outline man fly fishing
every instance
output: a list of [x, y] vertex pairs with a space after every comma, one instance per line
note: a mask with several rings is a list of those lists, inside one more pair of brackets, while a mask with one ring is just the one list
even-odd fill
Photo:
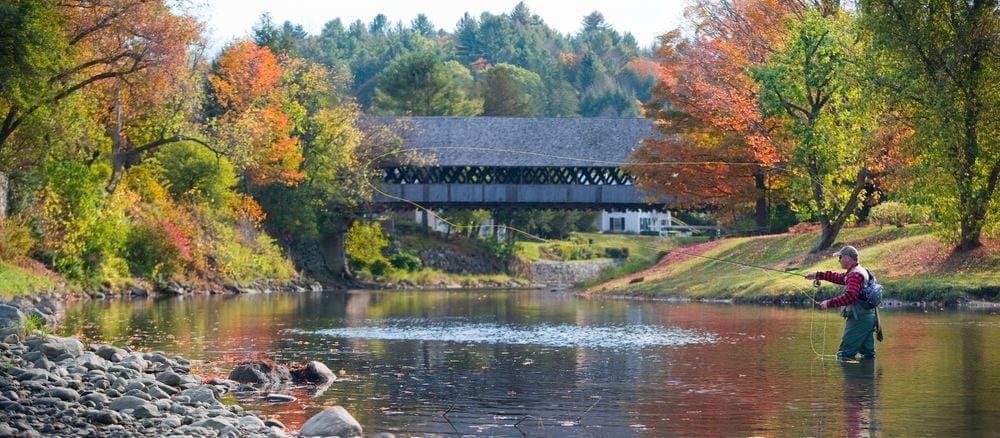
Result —
[[843, 293], [820, 303], [820, 308], [842, 307], [841, 311], [846, 321], [841, 343], [838, 349], [837, 356], [838, 361], [852, 361], [860, 354], [860, 359], [874, 359], [875, 353], [873, 334], [876, 330], [877, 324], [877, 317], [876, 308], [868, 306], [859, 298], [862, 288], [870, 280], [871, 273], [859, 264], [859, 252], [852, 246], [844, 246], [841, 250], [835, 253], [833, 257], [838, 257], [840, 265], [847, 272], [841, 273], [828, 271], [806, 274], [805, 278], [815, 280], [816, 286], [821, 279], [836, 284], [845, 285]]

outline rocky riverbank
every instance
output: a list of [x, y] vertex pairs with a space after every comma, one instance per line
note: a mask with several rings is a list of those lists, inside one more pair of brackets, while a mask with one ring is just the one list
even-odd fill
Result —
[[223, 395], [234, 390], [256, 391], [255, 387], [222, 378], [208, 378], [191, 373], [191, 363], [183, 358], [159, 352], [139, 352], [104, 344], [84, 345], [79, 339], [44, 334], [44, 327], [58, 322], [61, 306], [58, 298], [50, 297], [16, 298], [0, 306], [0, 436], [99, 436], [272, 437], [295, 436], [361, 436], [361, 426], [340, 406], [328, 408], [309, 419], [299, 431], [288, 432], [280, 421], [262, 418], [238, 406], [221, 402]]

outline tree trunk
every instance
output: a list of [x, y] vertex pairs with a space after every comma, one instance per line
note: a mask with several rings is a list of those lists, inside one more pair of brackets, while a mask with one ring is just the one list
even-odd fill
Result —
[[6, 220], [7, 214], [7, 205], [9, 186], [9, 180], [6, 174], [0, 171], [0, 225]]
[[816, 246], [811, 251], [813, 254], [830, 248], [838, 235], [841, 227], [827, 220], [821, 220], [821, 234], [820, 239]]
[[965, 211], [960, 221], [960, 235], [958, 244], [956, 250], [960, 252], [965, 252], [973, 250], [982, 246], [980, 239], [982, 228], [982, 222], [976, 219], [977, 215], [973, 212]]
[[758, 192], [755, 209], [756, 215], [755, 219], [756, 225], [759, 229], [767, 228], [769, 215], [766, 195], [765, 176], [762, 171], [754, 174], [755, 182], [755, 186]]

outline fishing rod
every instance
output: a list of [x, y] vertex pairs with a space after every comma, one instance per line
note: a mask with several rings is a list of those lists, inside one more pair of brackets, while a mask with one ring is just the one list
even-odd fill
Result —
[[754, 268], [771, 271], [793, 276], [807, 278], [803, 274], [782, 270], [761, 266], [714, 257], [688, 253], [676, 250], [672, 250], [671, 253], [675, 252], [684, 255], [695, 257], [703, 258], [720, 262], [732, 264], [752, 268]]

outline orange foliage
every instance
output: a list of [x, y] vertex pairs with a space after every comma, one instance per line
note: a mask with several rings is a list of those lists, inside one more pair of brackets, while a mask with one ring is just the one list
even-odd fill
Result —
[[238, 202], [235, 209], [237, 218], [247, 220], [255, 226], [259, 226], [266, 217], [266, 214], [258, 203], [251, 196], [243, 195]]
[[658, 51], [660, 65], [653, 91], [653, 101], [648, 108], [664, 138], [646, 142], [632, 157], [636, 163], [656, 163], [673, 162], [679, 164], [639, 165], [629, 169], [637, 175], [639, 187], [679, 196], [679, 203], [689, 206], [744, 204], [759, 195], [753, 176], [782, 161], [781, 152], [770, 137], [771, 127], [757, 106], [757, 86], [747, 73], [752, 66], [763, 62], [781, 38], [781, 22], [793, 6], [779, 0], [763, 0], [750, 2], [701, 2], [688, 11], [697, 22], [697, 33], [693, 39], [682, 39], [679, 30], [666, 34]]
[[276, 97], [281, 71], [276, 58], [267, 47], [259, 47], [248, 39], [232, 43], [218, 58], [216, 72], [208, 78], [218, 102], [226, 111], [243, 111], [254, 105], [269, 105]]
[[278, 184], [295, 185], [306, 176], [300, 169], [303, 158], [298, 138], [291, 135], [292, 127], [288, 116], [282, 109], [280, 82], [282, 71], [275, 57], [268, 48], [256, 46], [252, 41], [243, 40], [230, 45], [219, 57], [216, 69], [209, 79], [217, 103], [224, 111], [219, 120], [220, 125], [242, 126], [247, 128], [246, 138], [240, 138], [248, 152], [249, 162], [241, 165], [253, 183], [259, 185]]

